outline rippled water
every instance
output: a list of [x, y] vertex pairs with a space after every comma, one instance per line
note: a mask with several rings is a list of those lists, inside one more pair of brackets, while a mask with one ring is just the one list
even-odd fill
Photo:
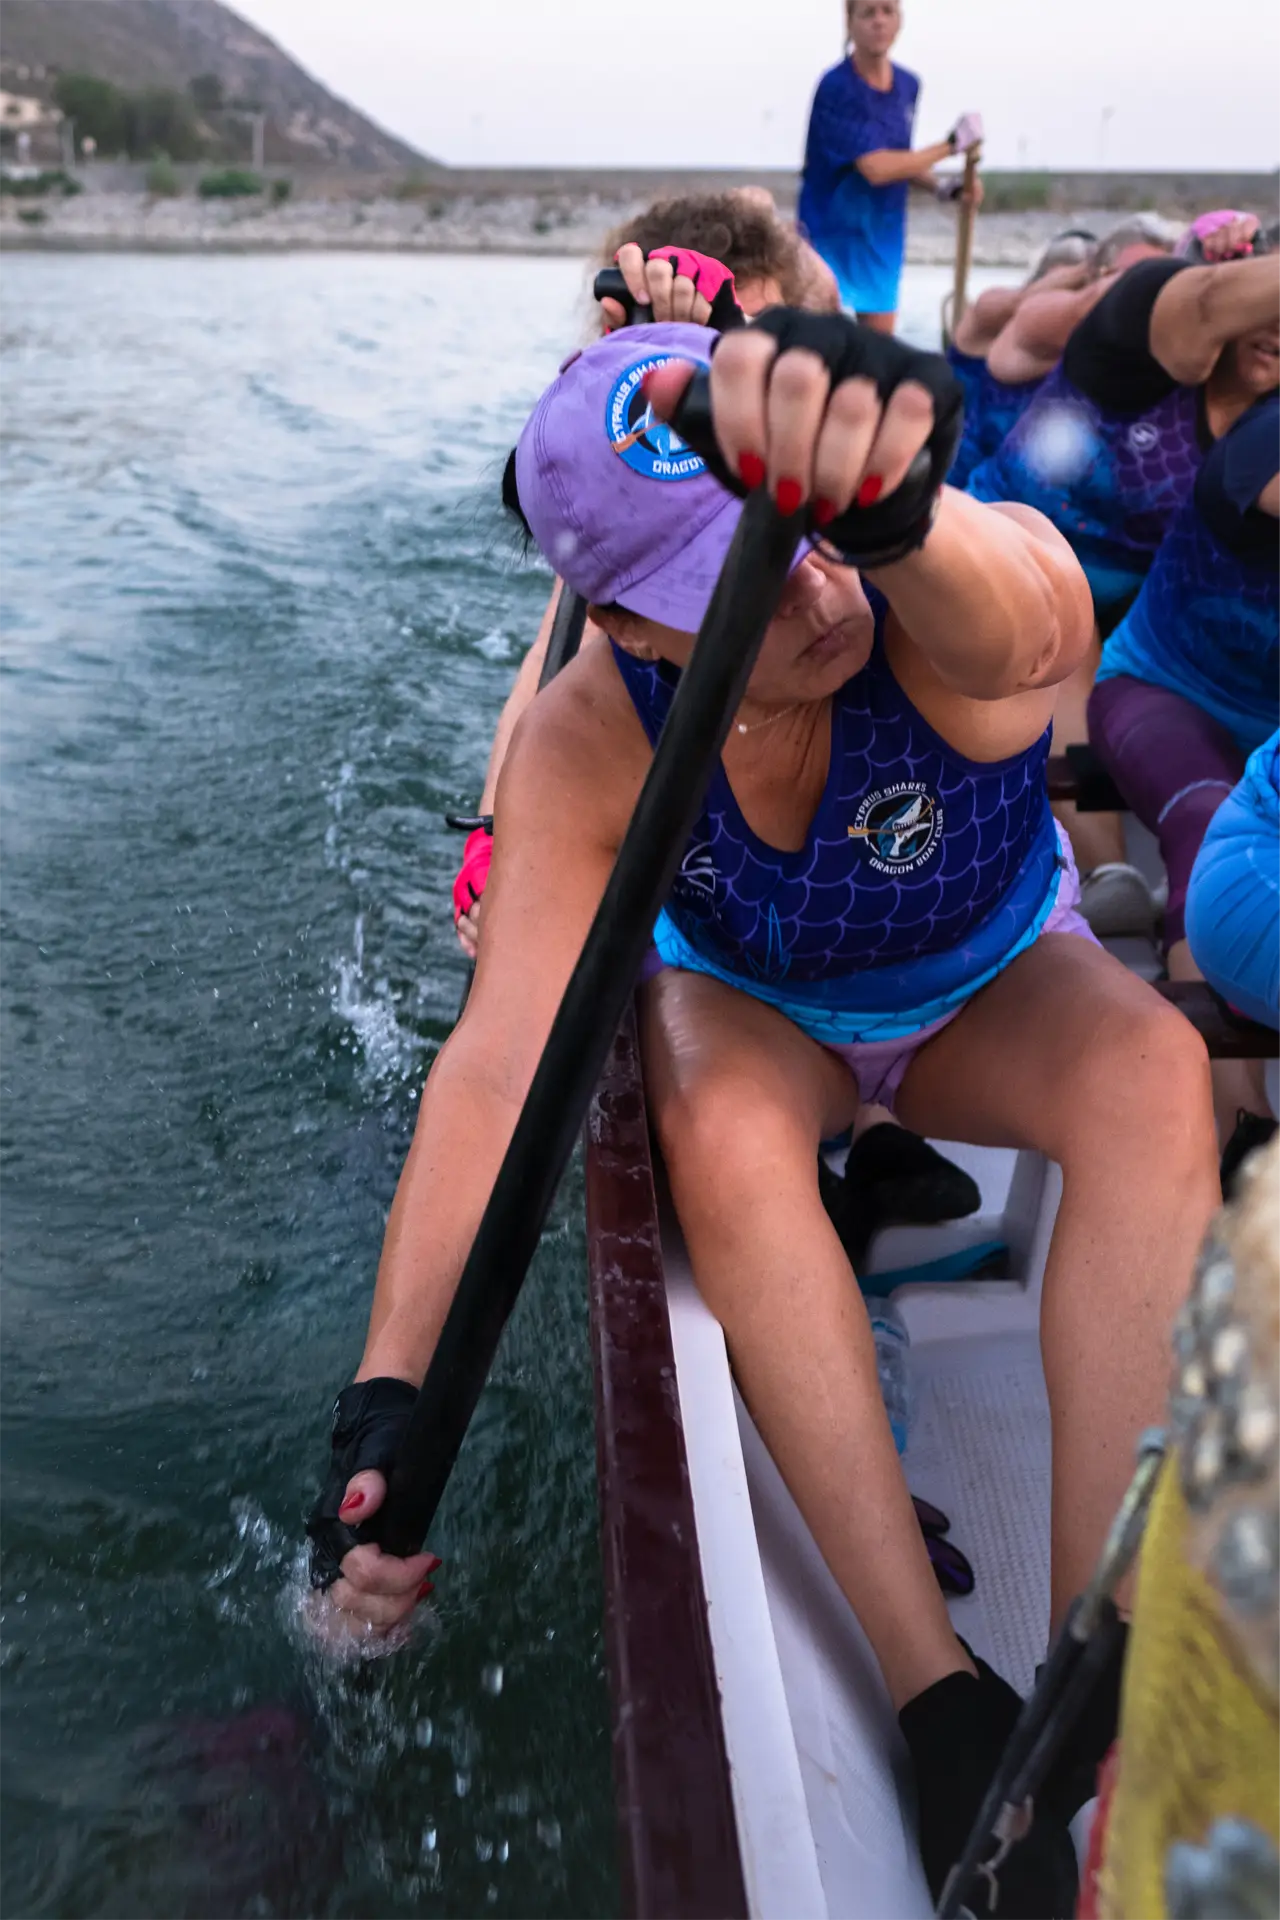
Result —
[[[617, 1910], [578, 1181], [569, 1180], [432, 1537], [444, 1557], [434, 1626], [399, 1658], [335, 1674], [308, 1651], [295, 1626], [300, 1525], [322, 1462], [328, 1404], [357, 1357], [384, 1215], [411, 1130], [417, 1087], [456, 1010], [463, 972], [446, 907], [459, 847], [440, 814], [475, 802], [492, 724], [545, 597], [546, 576], [517, 562], [495, 506], [499, 468], [527, 406], [583, 325], [583, 270], [561, 261], [321, 257], [265, 259], [8, 258], [3, 277], [3, 1003], [4, 1910], [15, 1915], [323, 1914], [589, 1915]], [[915, 275], [908, 319], [927, 337], [946, 275]]]

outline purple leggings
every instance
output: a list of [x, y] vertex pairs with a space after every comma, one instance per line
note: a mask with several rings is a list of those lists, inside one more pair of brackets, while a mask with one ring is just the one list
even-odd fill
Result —
[[1157, 836], [1167, 872], [1169, 894], [1164, 923], [1164, 952], [1185, 937], [1185, 902], [1192, 869], [1209, 822], [1243, 774], [1245, 756], [1227, 731], [1192, 702], [1168, 690], [1125, 674], [1099, 681], [1091, 695], [1088, 711], [1089, 741], [1138, 818]]

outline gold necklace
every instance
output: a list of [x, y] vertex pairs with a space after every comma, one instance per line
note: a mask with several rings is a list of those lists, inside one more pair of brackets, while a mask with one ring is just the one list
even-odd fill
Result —
[[739, 722], [735, 723], [737, 734], [742, 735], [747, 735], [771, 725], [787, 714], [795, 710], [805, 703], [798, 700], [778, 710], [774, 714], [759, 722], [748, 724]]

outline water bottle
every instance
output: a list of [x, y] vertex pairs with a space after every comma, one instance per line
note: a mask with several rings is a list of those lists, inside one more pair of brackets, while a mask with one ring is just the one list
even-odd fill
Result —
[[905, 1452], [913, 1409], [909, 1365], [909, 1333], [903, 1317], [895, 1304], [887, 1296], [868, 1299], [879, 1381], [897, 1450], [900, 1455]]

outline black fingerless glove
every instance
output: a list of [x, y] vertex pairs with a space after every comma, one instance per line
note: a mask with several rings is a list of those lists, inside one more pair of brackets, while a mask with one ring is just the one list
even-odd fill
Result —
[[339, 1576], [342, 1559], [352, 1548], [374, 1537], [368, 1525], [351, 1526], [339, 1519], [338, 1512], [351, 1476], [365, 1469], [377, 1469], [389, 1479], [417, 1399], [417, 1390], [406, 1382], [390, 1378], [379, 1378], [344, 1387], [334, 1404], [331, 1435], [331, 1463], [321, 1493], [305, 1528], [311, 1541], [310, 1582], [313, 1588], [328, 1589]]
[[[963, 422], [962, 389], [941, 355], [925, 352], [863, 326], [846, 315], [823, 315], [777, 306], [755, 319], [752, 328], [772, 334], [780, 352], [796, 346], [814, 352], [828, 368], [832, 386], [856, 377], [871, 379], [884, 403], [905, 380], [926, 388], [934, 405], [934, 426], [900, 486], [870, 507], [851, 506], [821, 533], [849, 564], [868, 570], [900, 560], [923, 545], [931, 525], [939, 494], [957, 447]], [[709, 376], [699, 369], [687, 389], [673, 422], [680, 435], [699, 454], [722, 484], [741, 497], [747, 492], [739, 478], [727, 469], [715, 438], [711, 413]]]

